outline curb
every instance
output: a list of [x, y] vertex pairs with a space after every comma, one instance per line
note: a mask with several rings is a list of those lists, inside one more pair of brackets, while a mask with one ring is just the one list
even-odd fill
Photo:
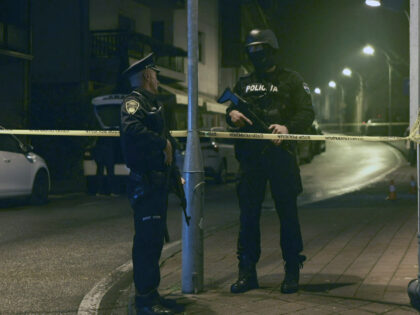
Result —
[[[106, 308], [109, 309], [109, 302], [104, 302], [109, 300], [114, 301], [118, 298], [120, 290], [127, 286], [131, 283], [133, 266], [131, 259], [117, 268], [102, 279], [85, 295], [79, 306], [77, 313], [79, 315], [95, 315], [99, 314], [99, 310]], [[165, 245], [162, 251], [161, 261], [163, 262], [175, 254], [181, 251], [181, 240], [179, 240]]]

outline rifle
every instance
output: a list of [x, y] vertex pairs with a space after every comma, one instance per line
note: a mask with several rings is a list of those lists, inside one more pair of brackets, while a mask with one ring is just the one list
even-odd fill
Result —
[[168, 172], [168, 181], [169, 191], [174, 193], [179, 199], [180, 200], [180, 204], [183, 210], [185, 220], [187, 224], [187, 226], [189, 226], [189, 222], [191, 218], [192, 217], [188, 216], [186, 211], [187, 203], [184, 189], [183, 185], [181, 181], [181, 175], [179, 171], [179, 170], [173, 162], [172, 166], [169, 167]]
[[[246, 116], [251, 120], [253, 124], [252, 126], [254, 131], [260, 133], [272, 133], [265, 122], [260, 119], [251, 109], [250, 111], [251, 104], [235, 93], [228, 87], [224, 91], [220, 97], [218, 98], [217, 102], [221, 104], [226, 102], [231, 101], [234, 106], [232, 107], [242, 113]], [[286, 150], [293, 155], [295, 155], [295, 148], [291, 141], [283, 141], [281, 145]], [[275, 146], [273, 142], [270, 141], [265, 147], [263, 151], [267, 148], [271, 148]]]
[[[182, 207], [185, 220], [188, 227], [191, 217], [187, 215], [186, 208], [187, 205], [185, 193], [181, 179], [181, 175], [176, 165], [174, 163], [167, 168], [166, 182], [167, 182], [169, 192], [173, 192], [179, 199], [181, 203], [181, 207]], [[169, 232], [168, 231], [167, 224], [165, 221], [164, 239], [166, 243], [170, 242]]]
[[269, 129], [265, 122], [260, 119], [253, 111], [248, 108], [250, 108], [250, 104], [236, 93], [232, 92], [230, 88], [226, 88], [222, 94], [218, 99], [217, 102], [221, 104], [230, 101], [234, 104], [233, 108], [244, 114], [246, 116], [253, 122], [253, 128], [256, 132], [263, 133], [273, 133]]

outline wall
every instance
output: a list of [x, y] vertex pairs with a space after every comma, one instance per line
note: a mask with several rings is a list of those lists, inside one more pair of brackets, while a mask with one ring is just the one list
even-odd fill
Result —
[[173, 43], [174, 31], [173, 27], [174, 21], [173, 9], [162, 10], [161, 8], [153, 8], [151, 18], [152, 16], [152, 21], [164, 21], [164, 42], [167, 44], [171, 44]]
[[4, 82], [0, 86], [0, 126], [7, 128], [19, 128], [23, 127], [24, 120], [27, 116], [24, 105], [24, 101], [25, 72], [24, 65], [25, 61], [20, 59], [0, 55], [0, 82]]
[[[207, 1], [199, 1], [199, 12], [198, 17], [199, 21], [198, 25], [199, 31], [205, 33], [205, 45], [204, 54], [205, 58], [203, 63], [199, 63], [198, 77], [199, 91], [210, 96], [216, 97], [219, 92], [218, 88], [219, 66], [219, 52], [218, 7], [218, 0], [209, 0]], [[187, 10], [185, 9], [174, 11], [174, 38], [173, 42], [174, 46], [187, 50]], [[187, 74], [187, 63], [185, 63], [185, 71]], [[187, 87], [187, 81], [183, 84]]]
[[32, 3], [33, 39], [33, 52], [34, 58], [32, 64], [33, 81], [40, 83], [75, 82], [82, 80], [86, 70], [84, 58], [88, 58], [85, 43], [82, 38], [86, 33], [84, 11], [86, 9], [81, 1], [65, 1], [55, 0], [51, 1], [39, 0]]
[[135, 21], [135, 31], [147, 35], [151, 35], [151, 9], [132, 0], [90, 0], [90, 30], [101, 30], [118, 29], [118, 18], [119, 14], [123, 15]]

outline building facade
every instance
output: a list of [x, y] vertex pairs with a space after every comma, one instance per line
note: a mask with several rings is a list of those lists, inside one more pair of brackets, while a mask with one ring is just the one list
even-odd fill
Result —
[[31, 7], [29, 0], [5, 0], [0, 2], [0, 87], [0, 103], [1, 113], [0, 126], [7, 128], [22, 128], [27, 126], [28, 120], [28, 114], [30, 99], [30, 68], [33, 58], [31, 40], [31, 17], [30, 13]]

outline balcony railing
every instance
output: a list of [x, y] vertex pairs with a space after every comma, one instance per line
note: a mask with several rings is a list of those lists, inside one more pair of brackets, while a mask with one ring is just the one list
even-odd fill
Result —
[[177, 56], [173, 57], [167, 56], [158, 56], [156, 59], [156, 63], [157, 65], [177, 72], [184, 73], [184, 57]]
[[177, 72], [184, 73], [184, 57], [186, 56], [186, 52], [179, 48], [163, 43], [143, 34], [138, 33], [114, 30], [115, 31], [91, 31], [91, 55], [94, 57], [103, 57], [107, 58], [116, 56], [127, 59], [131, 57], [139, 59], [153, 51], [156, 56], [156, 61], [157, 65], [164, 67]]

